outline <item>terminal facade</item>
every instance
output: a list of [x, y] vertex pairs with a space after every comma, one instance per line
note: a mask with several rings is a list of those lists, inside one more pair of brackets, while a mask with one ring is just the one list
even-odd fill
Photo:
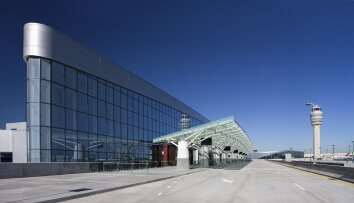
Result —
[[209, 120], [194, 110], [158, 88], [85, 47], [67, 36], [45, 25], [34, 23], [29, 23], [24, 26], [24, 48], [23, 57], [27, 65], [27, 117], [28, 139], [28, 162], [60, 162], [113, 161], [152, 160], [152, 140], [157, 137], [175, 132], [180, 130], [180, 119], [187, 116], [190, 120], [190, 126], [196, 126], [209, 121]]

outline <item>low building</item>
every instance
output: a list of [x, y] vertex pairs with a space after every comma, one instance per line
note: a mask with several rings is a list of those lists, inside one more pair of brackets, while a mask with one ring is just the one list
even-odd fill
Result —
[[250, 154], [250, 158], [255, 159], [285, 159], [285, 154], [291, 154], [291, 157], [294, 158], [304, 158], [304, 153], [303, 151], [291, 150], [279, 150], [281, 151], [276, 151], [258, 152], [254, 152]]
[[0, 130], [0, 162], [26, 163], [27, 161], [27, 139], [26, 126], [26, 122], [19, 122], [17, 123], [7, 123], [6, 126], [5, 130]]

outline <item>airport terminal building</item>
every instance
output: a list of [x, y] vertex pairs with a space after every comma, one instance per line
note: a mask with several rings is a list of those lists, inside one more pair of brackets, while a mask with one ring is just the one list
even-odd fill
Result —
[[24, 44], [23, 57], [27, 65], [27, 113], [28, 141], [28, 162], [60, 162], [93, 161], [142, 160], [150, 160], [152, 153], [152, 140], [157, 137], [180, 130], [180, 120], [182, 116], [188, 116], [190, 126], [196, 126], [209, 121], [205, 117], [175, 98], [145, 80], [108, 60], [63, 34], [46, 25], [35, 23], [29, 23], [24, 26]]
[[212, 122], [196, 111], [152, 84], [89, 49], [62, 33], [42, 24], [34, 23], [27, 23], [24, 27], [24, 34], [23, 57], [27, 65], [27, 162], [129, 162], [152, 161], [178, 163], [177, 158], [185, 169], [189, 164], [200, 163], [198, 156], [206, 163], [220, 162], [244, 157], [252, 151], [252, 144], [246, 133], [232, 116]]

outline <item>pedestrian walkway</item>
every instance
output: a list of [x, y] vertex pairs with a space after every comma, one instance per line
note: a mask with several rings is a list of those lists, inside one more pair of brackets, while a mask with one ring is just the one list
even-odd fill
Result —
[[177, 170], [176, 167], [166, 167], [164, 168], [153, 168], [148, 170], [144, 169], [140, 170], [112, 172], [90, 173], [73, 174], [65, 175], [47, 176], [23, 178], [0, 179], [0, 202], [36, 202], [52, 200], [61, 200], [80, 197], [120, 189], [166, 179], [174, 177], [202, 171], [207, 169]]

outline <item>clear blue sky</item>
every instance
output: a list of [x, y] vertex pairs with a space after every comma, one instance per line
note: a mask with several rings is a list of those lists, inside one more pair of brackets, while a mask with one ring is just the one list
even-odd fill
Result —
[[33, 21], [47, 24], [65, 33], [161, 88], [197, 110], [212, 121], [233, 114], [252, 139], [255, 149], [264, 150], [271, 150], [292, 148], [302, 150], [312, 148], [312, 132], [309, 119], [309, 109], [304, 106], [305, 102], [314, 102], [323, 106], [324, 120], [321, 135], [321, 144], [324, 149], [331, 149], [331, 144], [335, 144], [337, 150], [348, 151], [348, 145], [354, 138], [354, 0], [273, 0], [193, 1], [186, 0], [166, 1], [135, 0], [123, 1], [61, 1], [5, 1], [1, 3], [0, 12], [0, 57], [1, 63], [0, 86], [0, 126], [4, 127], [5, 122], [25, 121], [25, 64], [22, 58], [22, 31], [24, 23]]

